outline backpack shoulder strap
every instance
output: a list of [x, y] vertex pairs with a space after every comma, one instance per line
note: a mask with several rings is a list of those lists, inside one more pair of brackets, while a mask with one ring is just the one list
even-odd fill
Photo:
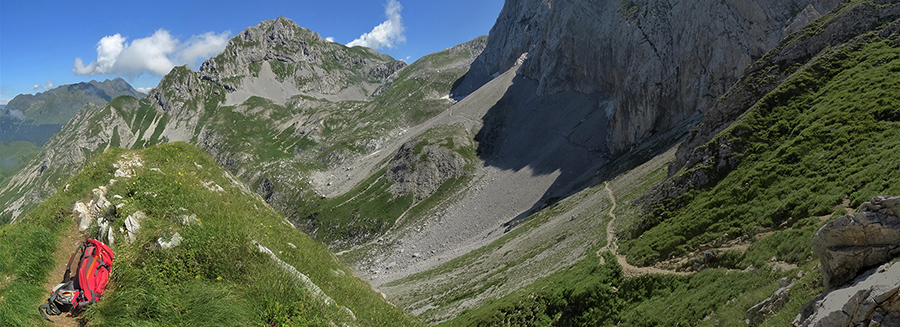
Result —
[[[68, 262], [66, 268], [62, 282], [65, 283], [71, 280], [71, 266], [73, 262], [77, 257], [80, 263], [81, 258], [83, 255], [86, 244], [83, 241], [76, 249], [73, 253]], [[77, 255], [78, 253], [82, 253], [82, 255]]]

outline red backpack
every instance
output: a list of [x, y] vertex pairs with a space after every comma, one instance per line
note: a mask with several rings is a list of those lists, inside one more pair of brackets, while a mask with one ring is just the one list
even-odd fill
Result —
[[[53, 289], [47, 303], [39, 306], [39, 311], [44, 318], [49, 320], [46, 314], [59, 315], [63, 312], [75, 312], [86, 305], [95, 303], [102, 298], [102, 294], [107, 284], [114, 256], [112, 251], [106, 244], [94, 239], [88, 239], [75, 250], [68, 263], [62, 282]], [[71, 269], [73, 262], [77, 263], [75, 274], [71, 275]]]

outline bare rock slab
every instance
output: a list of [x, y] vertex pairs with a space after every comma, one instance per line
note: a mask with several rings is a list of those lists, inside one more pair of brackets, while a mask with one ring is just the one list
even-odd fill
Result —
[[793, 322], [793, 326], [809, 327], [840, 326], [900, 326], [900, 263], [895, 263], [886, 264], [868, 271], [854, 280], [851, 284], [825, 293], [803, 306], [800, 313]]
[[821, 271], [827, 289], [834, 289], [855, 278], [861, 272], [867, 269], [887, 262], [900, 255], [900, 197], [876, 196], [871, 201], [861, 204], [859, 212], [846, 215], [829, 222], [816, 233], [813, 240], [813, 251], [821, 260]]

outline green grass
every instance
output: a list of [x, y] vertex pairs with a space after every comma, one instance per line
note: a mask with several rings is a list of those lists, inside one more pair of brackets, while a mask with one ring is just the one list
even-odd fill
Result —
[[384, 169], [377, 173], [346, 194], [333, 198], [304, 202], [298, 212], [301, 221], [314, 227], [307, 228], [315, 230], [313, 234], [318, 240], [336, 247], [349, 246], [362, 243], [375, 237], [389, 228], [403, 212], [413, 206], [414, 200], [412, 195], [395, 196], [388, 189], [391, 185], [384, 177]]
[[605, 251], [603, 255], [606, 263], [601, 265], [599, 256], [590, 255], [578, 263], [540, 280], [505, 297], [490, 302], [476, 309], [464, 312], [457, 318], [440, 326], [539, 326], [562, 325], [590, 325], [599, 326], [610, 321], [621, 308], [621, 302], [615, 295], [613, 285], [620, 284], [622, 268], [611, 253]]
[[113, 171], [111, 166], [120, 151], [114, 150], [106, 154], [98, 157], [84, 167], [81, 173], [68, 180], [68, 191], [58, 192], [26, 215], [18, 223], [0, 225], [0, 297], [0, 321], [13, 326], [35, 326], [42, 320], [36, 309], [40, 302], [45, 300], [50, 291], [44, 288], [44, 284], [49, 278], [56, 279], [62, 276], [48, 276], [54, 265], [53, 255], [60, 235], [74, 224], [71, 218], [73, 204], [88, 195], [94, 187], [106, 184]]
[[[622, 269], [609, 252], [603, 252], [605, 263], [600, 265], [600, 258], [592, 255], [579, 262], [504, 297], [492, 301], [478, 308], [467, 311], [441, 326], [549, 326], [553, 325], [576, 326], [661, 326], [696, 325], [709, 315], [724, 307], [732, 299], [742, 299], [737, 304], [748, 307], [767, 297], [776, 289], [770, 285], [780, 277], [788, 275], [792, 272], [774, 273], [766, 269], [761, 269], [745, 272], [711, 269], [688, 276], [650, 274], [626, 279], [622, 274]], [[804, 295], [798, 294], [792, 303], [804, 302], [819, 294], [803, 288]], [[742, 322], [743, 311], [733, 314], [730, 320]]]
[[741, 164], [713, 187], [688, 193], [681, 199], [689, 204], [677, 210], [662, 210], [660, 215], [652, 218], [658, 225], [643, 233], [642, 237], [624, 242], [622, 247], [632, 264], [647, 265], [710, 242], [727, 233], [730, 237], [753, 236], [763, 228], [772, 228], [785, 221], [829, 214], [846, 196], [854, 207], [876, 195], [900, 193], [900, 185], [889, 182], [900, 178], [900, 121], [897, 109], [900, 102], [900, 93], [893, 91], [900, 88], [900, 51], [894, 41], [873, 39], [870, 43], [833, 49], [793, 76], [774, 91], [762, 98], [744, 118], [717, 137], [728, 138], [726, 142], [714, 141], [709, 144], [730, 144], [744, 151], [740, 154]]
[[[92, 324], [103, 326], [141, 325], [241, 325], [252, 326], [291, 325], [328, 326], [333, 323], [366, 326], [420, 326], [416, 319], [386, 302], [363, 281], [352, 275], [351, 270], [337, 261], [324, 246], [289, 226], [281, 216], [264, 203], [235, 187], [208, 155], [181, 142], [152, 147], [136, 152], [145, 162], [134, 177], [120, 180], [109, 187], [109, 195], [123, 195], [122, 199], [109, 198], [120, 207], [115, 214], [113, 225], [121, 224], [125, 217], [139, 210], [147, 214], [135, 242], [128, 245], [118, 231], [113, 249], [116, 254], [110, 284], [103, 300], [84, 313]], [[16, 317], [21, 325], [33, 325], [40, 319], [35, 309], [48, 291], [42, 289], [52, 262], [49, 258], [55, 248], [55, 238], [70, 225], [72, 203], [86, 196], [94, 186], [107, 185], [122, 149], [101, 156], [70, 181], [68, 191], [58, 193], [18, 224], [2, 226], [0, 253], [6, 254], [0, 262], [0, 273], [13, 279], [2, 288], [16, 305], [0, 304], [1, 318]], [[254, 240], [271, 249], [278, 257], [309, 277], [336, 304], [327, 305], [316, 299], [298, 282], [252, 244]], [[167, 251], [153, 246], [158, 238], [170, 236], [177, 232], [184, 238], [183, 244]], [[181, 225], [181, 216], [194, 214], [197, 224]], [[202, 184], [213, 182], [225, 190], [214, 193]], [[356, 317], [355, 321], [342, 307], [348, 307]], [[31, 258], [22, 258], [21, 253], [27, 253]]]

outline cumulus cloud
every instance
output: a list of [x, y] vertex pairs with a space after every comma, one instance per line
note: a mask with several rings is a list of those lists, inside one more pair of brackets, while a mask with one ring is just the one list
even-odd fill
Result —
[[326, 37], [325, 40], [329, 42], [335, 42], [334, 39], [334, 37]]
[[171, 35], [167, 30], [159, 29], [151, 36], [126, 42], [127, 38], [117, 34], [102, 38], [97, 44], [97, 60], [85, 65], [81, 58], [76, 58], [72, 71], [77, 75], [112, 74], [134, 76], [144, 73], [149, 73], [157, 75], [164, 75], [177, 65], [189, 64], [194, 65], [197, 60], [207, 58], [223, 50], [228, 41], [230, 30], [219, 34], [211, 32], [189, 38], [187, 42], [182, 42]]
[[52, 81], [51, 80], [47, 80], [47, 82], [43, 85], [35, 84], [31, 87], [31, 91], [32, 90], [42, 89], [47, 90], [51, 89], [54, 85]]
[[385, 7], [385, 13], [387, 20], [375, 27], [371, 32], [363, 34], [358, 38], [347, 44], [347, 46], [363, 46], [375, 49], [384, 47], [393, 48], [396, 44], [403, 43], [407, 40], [404, 35], [405, 29], [402, 23], [402, 18], [400, 12], [403, 8], [397, 0], [389, 0]]
[[139, 87], [135, 89], [142, 93], [148, 93], [154, 88], [152, 87]]
[[177, 59], [181, 62], [190, 64], [196, 62], [200, 59], [212, 57], [222, 51], [226, 47], [231, 33], [226, 31], [218, 35], [212, 32], [208, 32], [202, 35], [197, 36], [193, 36], [186, 42], [182, 45], [182, 49], [178, 52]]

